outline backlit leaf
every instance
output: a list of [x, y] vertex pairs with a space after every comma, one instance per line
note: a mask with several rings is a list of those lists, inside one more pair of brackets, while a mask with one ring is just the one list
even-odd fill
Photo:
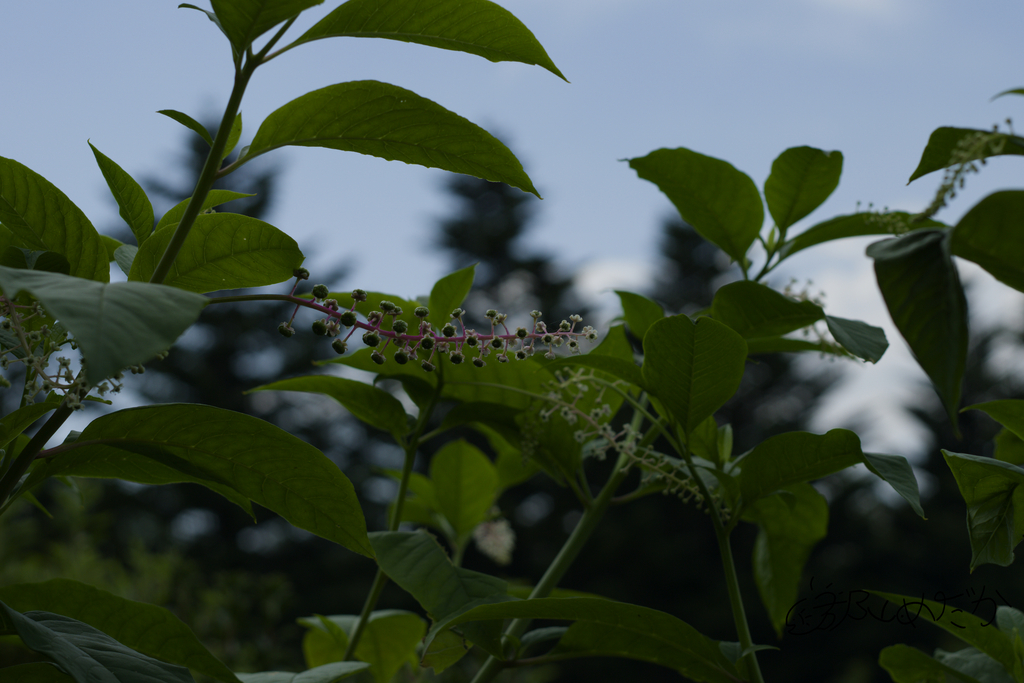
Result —
[[951, 233], [950, 250], [952, 254], [975, 262], [1003, 283], [1020, 291], [1024, 291], [1024, 231], [1021, 227], [1024, 216], [1024, 191], [1003, 191], [990, 194], [969, 210], [961, 219]]
[[806, 327], [823, 318], [824, 313], [820, 306], [811, 301], [798, 301], [782, 294], [762, 284], [750, 281], [740, 281], [725, 285], [715, 293], [710, 312], [714, 319], [728, 326], [745, 339], [778, 336]]
[[772, 163], [772, 171], [764, 186], [764, 195], [775, 224], [784, 235], [787, 228], [809, 214], [826, 200], [838, 185], [842, 170], [843, 156], [839, 151], [826, 152], [815, 148], [804, 146], [787, 149]]
[[770, 437], [762, 442], [740, 460], [741, 468], [741, 490], [745, 504], [749, 505], [762, 496], [770, 494], [793, 484], [815, 480], [861, 462], [863, 458], [859, 439], [855, 433], [842, 429], [834, 429], [822, 435], [805, 432], [789, 432]]
[[244, 683], [332, 683], [357, 674], [369, 668], [368, 664], [361, 662], [344, 661], [346, 662], [333, 662], [298, 673], [284, 672], [269, 672], [238, 674], [238, 678]]
[[211, 0], [211, 4], [221, 27], [235, 49], [240, 53], [247, 49], [257, 38], [271, 29], [312, 6], [321, 4], [324, 0]]
[[[434, 325], [438, 329], [451, 320], [450, 313], [462, 304], [472, 287], [474, 279], [475, 264], [446, 275], [436, 282], [431, 291], [428, 305]], [[460, 326], [456, 324], [456, 328], [461, 331]]]
[[[254, 196], [256, 195], [219, 189], [211, 189], [207, 195], [201, 207], [202, 212], [234, 200]], [[184, 214], [191, 198], [187, 198], [174, 206], [165, 213], [157, 224], [155, 230], [159, 230], [167, 226], [176, 225]]]
[[[921, 177], [935, 171], [940, 170], [958, 163], [974, 161], [991, 156], [1024, 154], [1024, 139], [1009, 135], [982, 130], [947, 127], [940, 127], [933, 131], [923, 152], [918, 166], [908, 180], [908, 184]], [[966, 149], [961, 145], [968, 145]]]
[[134, 234], [139, 245], [145, 241], [153, 229], [154, 215], [153, 207], [144, 190], [134, 179], [117, 164], [103, 154], [90, 143], [91, 148], [107, 184], [119, 207], [119, 214], [125, 221]]
[[642, 342], [643, 338], [650, 327], [659, 320], [665, 317], [665, 313], [660, 305], [644, 296], [626, 291], [616, 290], [615, 292], [619, 297], [626, 321], [633, 335]]
[[463, 440], [450, 442], [432, 456], [430, 467], [430, 473], [439, 510], [451, 524], [458, 539], [467, 539], [479, 523], [485, 521], [498, 493], [498, 476], [494, 466], [480, 450]]
[[895, 225], [910, 230], [927, 228], [948, 227], [941, 223], [933, 220], [927, 220], [911, 224], [912, 214], [897, 211], [883, 214], [868, 212], [861, 212], [849, 215], [838, 216], [815, 225], [796, 236], [788, 238], [780, 250], [780, 260], [788, 257], [807, 248], [826, 242], [845, 238], [870, 235], [893, 235]]
[[860, 321], [846, 319], [833, 316], [824, 316], [829, 330], [836, 341], [852, 354], [869, 362], [876, 363], [888, 347], [888, 342], [883, 330]]
[[[182, 112], [168, 109], [169, 110], [160, 110], [157, 112], [166, 116], [195, 132], [212, 147], [213, 143], [213, 139], [209, 132], [204, 126], [188, 115]], [[189, 5], [181, 5], [183, 6], [202, 11], [200, 8]], [[219, 25], [215, 20], [213, 15], [210, 20], [214, 20]]]

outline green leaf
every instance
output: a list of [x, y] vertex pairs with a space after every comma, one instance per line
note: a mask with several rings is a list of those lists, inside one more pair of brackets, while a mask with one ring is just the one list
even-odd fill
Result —
[[852, 320], [826, 315], [825, 319], [829, 330], [836, 341], [852, 354], [872, 363], [877, 363], [888, 347], [888, 342], [883, 330], [860, 321]]
[[721, 651], [717, 642], [708, 638], [683, 621], [669, 614], [652, 609], [601, 598], [542, 598], [478, 606], [455, 617], [436, 624], [427, 635], [427, 648], [434, 634], [451, 627], [481, 620], [499, 624], [506, 618], [569, 620], [574, 622], [551, 653], [575, 657], [594, 656], [618, 656], [649, 662], [673, 669], [691, 680], [708, 683], [735, 683], [739, 678], [738, 672]]
[[392, 434], [397, 440], [403, 438], [409, 430], [408, 418], [400, 401], [383, 389], [355, 380], [323, 375], [313, 375], [283, 380], [251, 389], [247, 393], [258, 391], [297, 391], [323, 394], [335, 399], [358, 419], [378, 429]]
[[[254, 194], [244, 193], [227, 190], [211, 189], [207, 195], [201, 207], [201, 213], [228, 202], [243, 198], [256, 196]], [[158, 231], [168, 226], [176, 225], [184, 214], [191, 198], [183, 200], [170, 209], [162, 217], [154, 229]]]
[[114, 259], [126, 277], [129, 275], [133, 261], [138, 251], [138, 247], [134, 245], [122, 245], [115, 250]]
[[644, 296], [626, 291], [614, 290], [619, 297], [626, 321], [633, 335], [641, 342], [652, 324], [665, 317], [664, 311], [660, 305]]
[[470, 646], [463, 637], [450, 630], [446, 630], [437, 634], [425, 649], [420, 664], [423, 668], [432, 668], [435, 674], [439, 674], [460, 660], [469, 651]]
[[[101, 234], [100, 238], [104, 245], [107, 253], [108, 262], [115, 260], [115, 254], [117, 249], [126, 245], [118, 240], [110, 236]], [[70, 274], [70, 269], [64, 274]]]
[[[195, 481], [196, 477], [150, 459], [130, 455], [146, 448], [158, 448], [230, 484], [233, 489], [254, 502], [277, 513], [296, 526], [344, 546], [357, 553], [372, 557], [373, 551], [366, 536], [364, 518], [351, 483], [329, 459], [313, 446], [269, 423], [246, 415], [205, 405], [173, 404], [127, 409], [104, 415], [90, 423], [69, 450], [54, 456], [32, 472], [29, 482], [56, 475], [115, 478], [149, 484], [160, 484]], [[198, 482], [216, 490], [208, 481]]]
[[487, 519], [498, 492], [498, 474], [493, 464], [481, 451], [462, 439], [447, 444], [431, 458], [430, 473], [439, 510], [451, 524], [459, 540], [467, 539], [479, 523]]
[[843, 156], [839, 151], [826, 152], [812, 147], [803, 146], [787, 149], [772, 163], [772, 171], [764, 186], [764, 195], [775, 224], [783, 235], [788, 227], [808, 215], [829, 197], [838, 185], [842, 170]]
[[42, 303], [45, 309], [73, 334], [87, 361], [87, 381], [94, 385], [125, 367], [142, 363], [170, 347], [180, 334], [197, 319], [207, 300], [202, 296], [162, 285], [135, 282], [107, 284], [53, 273], [19, 270], [0, 267], [0, 287], [9, 298], [21, 291], [27, 292]]
[[431, 313], [431, 318], [434, 322], [434, 326], [438, 329], [451, 320], [451, 312], [462, 304], [472, 287], [474, 279], [475, 264], [446, 275], [436, 282], [431, 291], [428, 307]]
[[993, 401], [972, 405], [964, 408], [962, 412], [969, 410], [979, 410], [984, 412], [990, 417], [1020, 438], [1024, 439], [1024, 400], [1015, 399]]
[[[416, 599], [432, 618], [440, 620], [474, 604], [507, 600], [507, 583], [493, 576], [453, 566], [444, 551], [434, 538], [425, 532], [374, 532], [369, 535], [380, 568], [393, 581]], [[500, 623], [468, 626], [464, 631], [467, 638], [491, 653], [499, 652]]]
[[1005, 566], [1012, 564], [1014, 557], [1013, 550], [1024, 536], [1024, 478], [1024, 469], [992, 458], [950, 452], [943, 449], [943, 455], [957, 482], [961, 494], [967, 505], [967, 523], [972, 550], [971, 571], [983, 564], [989, 563]]
[[231, 126], [224, 150], [221, 155], [221, 161], [227, 157], [235, 148], [240, 138], [242, 131], [242, 116], [239, 112], [235, 117]]
[[661, 401], [687, 435], [691, 433], [700, 423], [713, 414], [736, 392], [742, 378], [746, 356], [746, 344], [738, 334], [725, 325], [711, 318], [701, 317], [694, 323], [683, 314], [663, 319], [651, 326], [644, 338], [644, 363], [641, 371], [648, 390]]
[[[213, 146], [213, 138], [205, 127], [189, 116], [179, 111], [167, 109], [168, 110], [160, 110], [156, 113], [162, 114], [174, 120], [187, 128], [197, 133], [208, 145]], [[191, 5], [179, 5], [179, 7], [186, 7], [206, 12], [205, 11]], [[211, 16], [211, 20], [220, 25], [218, 21], [215, 21], [214, 16]], [[208, 16], [211, 13], [207, 12]]]
[[497, 456], [495, 464], [499, 480], [498, 491], [503, 491], [531, 479], [539, 470], [539, 466], [534, 462], [524, 458], [520, 450], [515, 447], [495, 430], [477, 423], [473, 428], [484, 436]]
[[812, 547], [826, 536], [829, 516], [827, 501], [809, 484], [802, 482], [785, 487], [791, 495], [762, 498], [754, 502], [745, 510], [743, 518], [760, 526], [753, 552], [754, 577], [763, 603], [767, 610], [777, 636], [781, 639], [789, 613], [796, 602], [802, 573]]
[[[1018, 145], [1024, 143], [1024, 139], [1009, 135], [983, 130], [948, 127], [941, 127], [933, 131], [923, 152], [918, 166], [908, 180], [908, 184], [921, 177], [935, 171], [940, 170], [958, 163], [974, 161], [993, 156], [1006, 155], [1023, 155], [1024, 149]], [[965, 150], [963, 145], [968, 145], [969, 151]], [[987, 139], [987, 144], [981, 144]]]
[[372, 81], [359, 81], [333, 85], [303, 95], [273, 112], [261, 125], [243, 161], [248, 161], [273, 149], [287, 145], [310, 146], [357, 152], [371, 156], [455, 172], [501, 182], [539, 196], [519, 161], [502, 143], [486, 131], [435, 103], [412, 92], [389, 84]]
[[[290, 279], [305, 258], [295, 241], [276, 227], [252, 217], [236, 214], [223, 213], [198, 216], [169, 272], [164, 280], [164, 284], [198, 293], [275, 284]], [[168, 226], [156, 232], [139, 250], [133, 262], [129, 281], [149, 281], [177, 227]]]
[[748, 355], [787, 352], [799, 352], [810, 351], [824, 353], [837, 353], [838, 349], [834, 348], [833, 345], [821, 342], [813, 342], [802, 339], [794, 339], [782, 337], [765, 337], [746, 340], [748, 348]]
[[0, 611], [13, 626], [29, 648], [46, 656], [79, 681], [102, 683], [193, 683], [187, 668], [162, 662], [130, 649], [99, 630], [69, 617], [44, 611], [31, 611], [23, 615], [0, 602]]
[[[370, 672], [376, 683], [389, 683], [401, 667], [408, 662], [415, 666], [417, 661], [416, 650], [427, 630], [423, 619], [415, 613], [399, 610], [382, 610], [373, 612], [354, 653], [356, 659], [370, 664]], [[342, 661], [347, 644], [359, 617], [352, 615], [337, 615], [329, 617], [298, 619], [299, 623], [309, 629], [303, 639], [303, 648], [307, 661], [307, 666], [314, 667], [334, 661]]]
[[134, 234], [139, 245], [142, 245], [153, 229], [154, 211], [151, 203], [142, 187], [126, 172], [117, 164], [100, 152], [96, 147], [89, 143], [106, 182], [119, 207], [119, 214], [125, 221]]
[[565, 79], [531, 31], [510, 13], [495, 3], [484, 0], [350, 0], [334, 10], [295, 41], [288, 48], [319, 39], [340, 36], [382, 38], [465, 52], [483, 57], [493, 62], [512, 61], [541, 66], [561, 78]]
[[321, 4], [324, 0], [211, 0], [211, 4], [222, 29], [229, 39], [234, 49], [240, 53], [249, 48], [254, 40], [279, 24], [299, 14], [310, 7]]
[[144, 655], [199, 672], [228, 683], [237, 683], [237, 679], [226, 666], [214, 657], [180, 619], [164, 608], [122, 598], [89, 585], [66, 579], [55, 579], [44, 582], [10, 585], [0, 588], [0, 599], [16, 612], [42, 611], [51, 612], [58, 610], [63, 616], [75, 619], [103, 632], [120, 643]]
[[821, 436], [805, 432], [789, 432], [770, 437], [762, 442], [740, 460], [741, 468], [741, 490], [745, 505], [749, 505], [758, 499], [793, 484], [818, 479], [863, 461], [859, 438], [851, 430], [834, 429]]
[[1004, 428], [994, 438], [995, 448], [994, 457], [998, 460], [1019, 466], [1024, 465], [1024, 441], [1013, 432], [1008, 429]]
[[864, 453], [864, 463], [871, 472], [886, 482], [909, 503], [914, 512], [924, 519], [926, 518], [920, 503], [919, 487], [912, 468], [904, 456], [869, 453]]
[[879, 664], [888, 672], [894, 683], [981, 683], [977, 679], [959, 672], [947, 665], [939, 662], [916, 648], [901, 643], [882, 649], [879, 658]]
[[952, 232], [950, 243], [950, 250], [952, 254], [975, 262], [1003, 283], [1020, 291], [1024, 291], [1024, 234], [1020, 227], [1024, 217], [1024, 191], [1003, 191], [990, 194], [969, 210], [961, 219]]
[[942, 227], [949, 227], [931, 219], [915, 223], [910, 223], [914, 216], [906, 212], [891, 212], [884, 214], [869, 212], [859, 212], [854, 214], [835, 217], [818, 224], [787, 240], [780, 249], [780, 261], [802, 250], [826, 242], [851, 237], [871, 235], [892, 235], [898, 226], [901, 230]]
[[56, 665], [46, 662], [37, 662], [0, 668], [0, 683], [74, 683], [75, 679], [62, 672]]
[[928, 230], [914, 232], [897, 239], [884, 240], [868, 246], [867, 255], [873, 258], [877, 281], [893, 321], [910, 347], [918, 363], [930, 378], [944, 405], [953, 425], [957, 429], [956, 412], [960, 397], [962, 377], [965, 369], [968, 341], [967, 304], [955, 265], [951, 260], [946, 232]]
[[0, 448], [6, 448], [9, 443], [39, 419], [59, 406], [59, 401], [48, 401], [24, 406], [4, 416], [0, 422]]
[[347, 662], [335, 662], [316, 667], [300, 673], [282, 672], [267, 672], [244, 674], [238, 674], [238, 678], [244, 683], [332, 683], [357, 674], [369, 668], [366, 663], [346, 661]]
[[756, 186], [749, 177], [725, 161], [702, 155], [687, 149], [658, 149], [644, 157], [629, 160], [630, 167], [634, 169], [640, 178], [653, 182], [674, 204], [683, 219], [703, 237], [723, 249], [733, 260], [742, 262], [748, 249], [760, 232], [764, 221], [763, 203]]
[[823, 318], [824, 313], [820, 306], [810, 301], [798, 301], [782, 294], [762, 284], [750, 281], [739, 281], [723, 286], [715, 293], [710, 312], [712, 317], [732, 329], [745, 339], [778, 336], [806, 327]]
[[934, 656], [936, 660], [964, 674], [976, 678], [983, 683], [1020, 683], [1021, 679], [1019, 673], [1021, 665], [1019, 661], [1015, 661], [1015, 667], [1019, 670], [1016, 678], [1008, 673], [1007, 669], [986, 654], [973, 647], [966, 647], [953, 652], [947, 652], [941, 649], [936, 649]]
[[646, 384], [640, 367], [634, 361], [591, 353], [584, 355], [561, 358], [545, 366], [550, 372], [565, 367], [586, 367], [601, 371], [627, 382], [637, 387], [643, 388]]
[[71, 275], [101, 282], [109, 281], [109, 262], [103, 241], [85, 214], [61, 191], [40, 175], [15, 161], [0, 157], [0, 221], [13, 235], [15, 246], [58, 253], [66, 258], [71, 266]]

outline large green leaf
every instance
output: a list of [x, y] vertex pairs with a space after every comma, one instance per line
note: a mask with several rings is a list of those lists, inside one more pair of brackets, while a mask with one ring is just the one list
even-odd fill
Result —
[[0, 288], [10, 298], [24, 291], [40, 301], [46, 310], [73, 334], [85, 357], [87, 382], [94, 385], [130, 365], [139, 364], [168, 349], [173, 343], [198, 317], [207, 300], [200, 295], [163, 285], [135, 282], [107, 284], [54, 273], [20, 270], [0, 267]]
[[103, 282], [109, 282], [109, 261], [105, 247], [99, 235], [85, 214], [61, 191], [40, 175], [16, 161], [0, 157], [0, 221], [14, 237], [15, 246], [58, 253], [66, 258], [71, 266], [70, 275]]
[[982, 683], [977, 679], [957, 671], [951, 667], [938, 661], [917, 649], [905, 644], [899, 644], [883, 648], [879, 657], [879, 664], [888, 672], [894, 683]]
[[812, 547], [826, 535], [829, 515], [827, 501], [809, 483], [801, 482], [786, 487], [787, 495], [762, 498], [754, 502], [744, 513], [744, 518], [760, 525], [752, 556], [755, 582], [777, 635], [781, 639], [789, 613], [796, 602], [802, 573]]
[[630, 167], [636, 171], [639, 177], [652, 182], [671, 200], [684, 220], [696, 229], [699, 234], [725, 251], [734, 260], [742, 262], [748, 249], [760, 232], [764, 221], [764, 212], [761, 197], [754, 182], [746, 175], [727, 162], [700, 154], [684, 148], [655, 150], [646, 156], [629, 160]]
[[881, 328], [875, 327], [861, 321], [845, 319], [833, 316], [825, 316], [826, 323], [830, 332], [837, 342], [852, 354], [869, 362], [876, 363], [888, 347], [888, 342], [884, 332]]
[[648, 330], [654, 323], [665, 317], [664, 311], [659, 304], [641, 295], [626, 291], [614, 290], [620, 299], [626, 321], [632, 333], [638, 340], [642, 341]]
[[244, 683], [332, 683], [357, 674], [368, 669], [369, 665], [363, 662], [344, 661], [346, 662], [333, 662], [298, 673], [286, 672], [267, 672], [243, 674], [238, 674], [238, 678]]
[[824, 313], [820, 306], [810, 301], [798, 301], [784, 295], [762, 284], [750, 281], [738, 281], [721, 287], [715, 294], [710, 311], [712, 317], [728, 326], [745, 339], [783, 335], [808, 326], [824, 317]]
[[324, 38], [341, 36], [383, 38], [465, 52], [483, 57], [493, 62], [514, 61], [540, 66], [565, 79], [530, 30], [504, 8], [487, 0], [349, 0], [330, 13], [288, 47]]
[[502, 182], [539, 196], [531, 181], [512, 152], [485, 130], [429, 100], [399, 87], [375, 81], [359, 81], [333, 85], [308, 93], [277, 109], [263, 122], [242, 161], [246, 162], [273, 149], [287, 145], [319, 147], [356, 152], [389, 160], [396, 160]]
[[1014, 560], [1014, 549], [1024, 536], [1024, 469], [993, 458], [955, 453], [943, 450], [943, 455], [957, 482], [961, 494], [967, 506], [967, 523], [972, 550], [971, 571], [983, 564], [990, 563], [1008, 567]]
[[134, 234], [139, 245], [143, 244], [153, 230], [154, 211], [151, 203], [142, 187], [126, 172], [117, 164], [100, 152], [96, 147], [89, 143], [106, 182], [119, 207], [119, 214], [125, 221]]
[[859, 212], [854, 214], [838, 216], [817, 224], [786, 241], [780, 250], [780, 260], [788, 257], [807, 248], [826, 242], [844, 238], [871, 235], [888, 235], [893, 234], [897, 226], [903, 229], [911, 228], [915, 229], [945, 227], [942, 223], [932, 220], [911, 223], [913, 215], [906, 212], [893, 212], [882, 214], [867, 212]]
[[973, 410], [979, 410], [984, 412], [1000, 424], [1015, 434], [1019, 438], [1024, 439], [1024, 400], [1014, 400], [1000, 400], [987, 402], [966, 407], [962, 411]]
[[[158, 110], [157, 112], [179, 123], [189, 129], [197, 133], [206, 143], [212, 147], [213, 143], [213, 139], [209, 132], [205, 127], [190, 116], [182, 112], [168, 109], [166, 110]], [[191, 5], [181, 5], [202, 11], [206, 11]], [[215, 15], [212, 16], [207, 13], [211, 20], [217, 23]]]
[[54, 612], [75, 619], [103, 632], [120, 643], [144, 655], [199, 672], [228, 683], [237, 683], [237, 679], [228, 668], [211, 654], [188, 627], [171, 612], [161, 607], [128, 600], [89, 585], [66, 579], [54, 579], [45, 582], [11, 585], [0, 588], [0, 600], [17, 612], [41, 611]]
[[398, 439], [402, 438], [409, 431], [408, 418], [400, 401], [388, 392], [364, 382], [344, 378], [322, 375], [313, 375], [288, 379], [257, 387], [249, 391], [297, 391], [323, 394], [329, 396], [337, 401], [356, 417], [374, 427], [390, 433]]
[[322, 3], [324, 0], [211, 0], [211, 4], [222, 29], [229, 39], [234, 49], [239, 53], [244, 52], [256, 38], [283, 22], [311, 7]]
[[[166, 285], [201, 293], [220, 290], [270, 285], [289, 280], [305, 258], [294, 239], [275, 227], [252, 217], [236, 214], [222, 213], [198, 216], [164, 281]], [[177, 227], [168, 226], [155, 232], [136, 254], [129, 277], [130, 281], [149, 281]]]
[[975, 262], [1003, 283], [1024, 292], [1024, 216], [1024, 191], [1003, 191], [990, 194], [969, 210], [961, 219], [951, 233], [950, 250], [952, 254]]
[[601, 598], [542, 598], [477, 606], [451, 619], [436, 624], [428, 634], [426, 644], [428, 648], [433, 636], [442, 630], [480, 620], [497, 623], [507, 618], [569, 620], [574, 622], [550, 654], [574, 657], [595, 656], [613, 656], [631, 658], [672, 668], [690, 680], [709, 683], [734, 683], [740, 679], [737, 669], [723, 654], [717, 641], [711, 640], [683, 621], [665, 612]]
[[[255, 196], [254, 194], [237, 192], [228, 190], [212, 189], [207, 195], [199, 211], [204, 212], [215, 207], [237, 199]], [[184, 214], [191, 198], [186, 198], [167, 211], [158, 222], [155, 229], [159, 230], [167, 226], [176, 225]]]
[[685, 314], [661, 319], [651, 326], [644, 338], [644, 361], [642, 373], [648, 391], [660, 400], [686, 433], [690, 433], [704, 420], [720, 408], [738, 389], [743, 373], [746, 356], [746, 344], [738, 334], [722, 323], [707, 317], [699, 318], [695, 324]]
[[0, 683], [75, 683], [75, 679], [64, 673], [53, 664], [46, 662], [37, 662], [0, 668]]
[[28, 428], [37, 420], [59, 406], [59, 400], [49, 400], [24, 406], [4, 416], [0, 422], [0, 448], [6, 448], [9, 443]]
[[967, 304], [955, 264], [951, 259], [946, 231], [927, 230], [914, 232], [897, 239], [884, 240], [868, 246], [867, 254], [873, 258], [877, 281], [893, 321], [910, 347], [917, 361], [933, 383], [954, 426], [957, 424], [956, 412], [960, 397], [962, 376], [965, 368], [968, 343]]
[[43, 655], [60, 666], [80, 683], [194, 683], [187, 668], [163, 662], [130, 649], [99, 630], [69, 617], [44, 611], [31, 611], [23, 615], [0, 602], [0, 612], [29, 648]]
[[821, 436], [805, 432], [788, 432], [771, 437], [762, 442], [740, 460], [742, 470], [740, 480], [742, 496], [747, 507], [763, 496], [768, 495], [793, 484], [809, 481], [823, 477], [863, 461], [859, 438], [851, 431], [843, 429], [834, 429]]
[[436, 282], [431, 291], [428, 307], [436, 331], [451, 319], [450, 315], [454, 309], [462, 304], [472, 287], [474, 279], [475, 264], [446, 275]]
[[[407, 662], [415, 666], [417, 662], [416, 650], [427, 630], [425, 622], [415, 613], [399, 610], [381, 610], [372, 612], [368, 623], [354, 652], [355, 658], [370, 665], [370, 672], [376, 683], [389, 683], [400, 668]], [[308, 617], [298, 619], [299, 623], [309, 629], [303, 639], [303, 650], [308, 666], [312, 667], [343, 660], [346, 647], [360, 617], [352, 615], [337, 615], [326, 617]]]
[[933, 131], [923, 152], [918, 166], [908, 180], [908, 184], [921, 177], [935, 171], [966, 161], [975, 161], [989, 156], [1008, 155], [1024, 155], [1024, 139], [1009, 135], [995, 133], [991, 141], [983, 146], [975, 146], [975, 153], [967, 155], [960, 154], [954, 161], [954, 153], [960, 145], [972, 138], [993, 136], [993, 131], [947, 127], [941, 127]]
[[864, 463], [871, 472], [887, 483], [909, 503], [914, 512], [924, 519], [926, 519], [920, 503], [920, 496], [918, 484], [912, 468], [907, 459], [903, 456], [871, 453], [864, 453]]
[[439, 510], [451, 524], [458, 539], [466, 539], [481, 522], [485, 521], [498, 493], [498, 474], [493, 464], [480, 450], [462, 439], [447, 444], [431, 458], [430, 473]]
[[775, 224], [784, 235], [788, 227], [806, 216], [823, 203], [837, 187], [842, 172], [843, 156], [839, 151], [826, 152], [812, 147], [803, 146], [787, 149], [773, 162], [771, 173], [764, 186], [764, 195]]
[[[50, 458], [44, 467], [33, 469], [29, 482], [53, 475], [117, 478], [151, 485], [197, 480], [196, 475], [170, 465], [176, 461], [159, 457], [161, 452], [209, 474], [213, 481], [223, 481], [243, 496], [281, 515], [294, 525], [367, 556], [374, 555], [365, 531], [365, 521], [352, 485], [336, 465], [313, 446], [267, 422], [246, 415], [205, 405], [175, 404], [126, 409], [102, 416], [87, 425], [71, 449]], [[197, 481], [214, 489], [209, 481]]]

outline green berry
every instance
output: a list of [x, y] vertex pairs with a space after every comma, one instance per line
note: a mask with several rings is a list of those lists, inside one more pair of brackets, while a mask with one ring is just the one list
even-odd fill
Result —
[[346, 311], [340, 315], [339, 319], [341, 323], [347, 327], [351, 327], [356, 324], [357, 320], [356, 312], [352, 311]]
[[395, 304], [389, 301], [381, 301], [379, 304], [379, 308], [385, 313], [390, 313], [394, 312], [396, 308]]
[[468, 336], [465, 342], [468, 346], [472, 347], [476, 347], [478, 345], [479, 341], [478, 337], [474, 336]]
[[326, 335], [328, 331], [328, 327], [326, 322], [321, 319], [317, 319], [312, 324], [312, 330], [316, 335], [321, 336]]
[[380, 336], [374, 331], [369, 331], [363, 334], [362, 339], [363, 343], [370, 347], [376, 347], [380, 342]]
[[466, 312], [461, 308], [455, 308], [450, 315], [454, 319], [461, 319], [461, 316]]
[[529, 333], [527, 329], [522, 327], [518, 327], [516, 331], [516, 336], [520, 339], [525, 339]]
[[495, 336], [490, 342], [490, 346], [495, 349], [499, 349], [503, 348], [504, 344], [503, 340]]
[[345, 353], [347, 350], [347, 343], [340, 339], [335, 339], [332, 343], [332, 347], [334, 351], [340, 355]]
[[455, 352], [450, 355], [450, 360], [453, 365], [457, 365], [461, 364], [464, 360], [464, 356], [459, 352]]
[[494, 309], [488, 309], [485, 314], [485, 316], [493, 321], [498, 315], [498, 312]]
[[279, 325], [278, 330], [284, 337], [289, 338], [294, 335], [295, 331], [287, 322], [283, 322]]
[[293, 276], [300, 280], [308, 280], [310, 273], [306, 268], [298, 268], [293, 271]]
[[421, 365], [422, 369], [427, 372], [433, 372], [435, 368], [433, 364], [428, 361], [423, 361]]
[[328, 297], [329, 293], [329, 289], [326, 285], [322, 284], [316, 284], [312, 289], [312, 293], [315, 299], [322, 300]]
[[442, 331], [442, 337], [454, 337], [456, 333], [456, 328], [450, 323], [443, 326]]
[[559, 326], [559, 330], [563, 332], [567, 332], [571, 330], [571, 325], [567, 320], [562, 320]]
[[409, 359], [409, 355], [403, 350], [398, 350], [394, 355], [394, 359], [399, 365], [403, 365], [407, 363]]
[[394, 320], [392, 327], [393, 331], [397, 334], [405, 334], [408, 330], [409, 325], [406, 321], [402, 320]]
[[352, 297], [355, 302], [365, 302], [367, 299], [367, 294], [364, 290], [360, 289], [355, 289], [352, 293]]
[[482, 358], [476, 357], [475, 359], [474, 357], [472, 361], [474, 365], [475, 366], [479, 368], [485, 367], [486, 363]]
[[518, 350], [515, 355], [518, 361], [519, 360], [524, 360], [528, 357], [526, 352], [522, 350]]
[[375, 350], [371, 353], [370, 357], [373, 362], [379, 365], [383, 365], [386, 359], [380, 352]]
[[423, 337], [420, 342], [420, 347], [425, 350], [430, 351], [434, 346], [434, 339], [431, 337]]
[[424, 306], [419, 306], [415, 308], [414, 313], [415, 316], [422, 319], [427, 317], [429, 314], [429, 309]]

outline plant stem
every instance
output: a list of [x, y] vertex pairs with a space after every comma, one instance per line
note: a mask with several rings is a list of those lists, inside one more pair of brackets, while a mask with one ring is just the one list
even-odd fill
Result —
[[62, 403], [50, 416], [13, 462], [8, 470], [0, 478], [0, 506], [4, 506], [19, 481], [44, 445], [67, 419], [73, 413], [73, 409]]

